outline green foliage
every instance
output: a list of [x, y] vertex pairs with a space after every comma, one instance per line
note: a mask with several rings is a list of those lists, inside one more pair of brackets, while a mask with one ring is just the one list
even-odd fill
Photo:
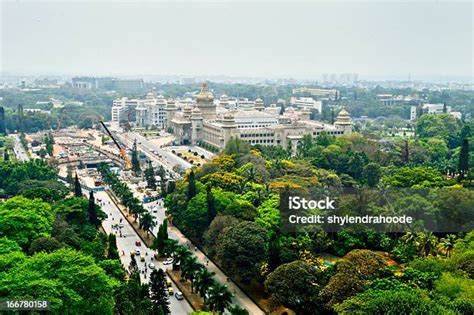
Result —
[[439, 187], [445, 185], [445, 182], [441, 174], [437, 171], [431, 168], [427, 167], [403, 167], [401, 168], [394, 168], [388, 169], [386, 173], [382, 178], [382, 184], [387, 186], [394, 187], [419, 188], [422, 187]]
[[103, 269], [96, 265], [92, 258], [74, 250], [61, 249], [50, 253], [40, 253], [28, 258], [6, 270], [0, 280], [0, 289], [4, 298], [13, 299], [25, 298], [50, 300], [51, 304], [51, 310], [53, 314], [77, 313], [86, 314], [112, 314], [114, 303], [113, 291], [119, 285], [116, 280], [107, 276]]
[[21, 252], [21, 248], [18, 244], [18, 243], [4, 236], [0, 238], [0, 255], [3, 254], [7, 254], [13, 252]]
[[38, 159], [24, 162], [0, 161], [0, 186], [7, 194], [12, 195], [17, 194], [20, 188], [20, 184], [25, 181], [29, 180], [48, 181], [57, 179], [56, 171], [43, 161]]
[[48, 253], [52, 252], [61, 248], [61, 244], [54, 238], [48, 237], [40, 237], [36, 239], [31, 243], [31, 244], [28, 251], [30, 255], [32, 255], [39, 252], [43, 252], [43, 251]]
[[456, 140], [456, 136], [460, 133], [460, 122], [450, 114], [424, 114], [417, 120], [416, 125], [416, 132], [418, 137], [423, 138], [438, 138], [445, 139], [449, 143], [453, 143], [453, 145]]
[[267, 278], [265, 282], [265, 287], [272, 299], [294, 310], [299, 314], [317, 313], [321, 306], [321, 302], [318, 297], [320, 286], [319, 271], [315, 268], [308, 265], [298, 260], [293, 262], [281, 265], [272, 272]]
[[153, 270], [150, 276], [150, 298], [153, 304], [153, 312], [156, 314], [170, 314], [168, 295], [167, 290], [166, 277], [164, 272], [161, 268], [157, 270]]
[[247, 282], [257, 275], [260, 265], [267, 258], [267, 240], [268, 238], [266, 230], [260, 226], [252, 222], [242, 222], [225, 231], [219, 241], [217, 251], [217, 257], [224, 268], [228, 271], [230, 275], [241, 277], [242, 280]]
[[387, 265], [383, 258], [376, 253], [369, 250], [354, 250], [343, 257], [345, 258], [336, 264], [336, 272], [330, 279], [327, 285], [321, 291], [320, 296], [325, 303], [325, 306], [329, 309], [333, 308], [336, 304], [340, 303], [347, 298], [363, 291], [371, 276], [375, 275], [379, 270], [385, 268]]
[[430, 299], [426, 292], [419, 290], [370, 290], [347, 300], [335, 307], [336, 311], [341, 314], [452, 314], [452, 312]]
[[0, 234], [7, 237], [11, 240], [15, 241], [23, 248], [28, 248], [33, 240], [39, 237], [46, 237], [50, 235], [54, 219], [54, 214], [49, 204], [35, 200], [30, 200], [19, 196], [10, 199], [0, 205]]

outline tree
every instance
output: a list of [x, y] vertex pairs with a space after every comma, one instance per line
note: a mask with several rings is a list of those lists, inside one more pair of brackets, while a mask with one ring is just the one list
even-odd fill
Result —
[[401, 160], [402, 164], [408, 164], [410, 159], [409, 146], [409, 144], [407, 140], [404, 141], [404, 146], [401, 153]]
[[51, 233], [54, 220], [54, 213], [50, 205], [46, 203], [27, 199], [21, 196], [17, 196], [9, 199], [0, 205], [0, 235], [5, 236], [12, 240], [16, 241], [22, 248], [27, 249], [30, 245], [32, 241], [40, 237], [49, 237]]
[[67, 164], [67, 172], [66, 181], [68, 185], [68, 187], [72, 190], [74, 186], [75, 179], [73, 178], [72, 171], [72, 166], [69, 164]]
[[432, 232], [418, 232], [415, 239], [415, 244], [419, 252], [420, 256], [425, 257], [431, 254], [435, 249], [438, 242], [438, 239], [434, 236]]
[[153, 216], [148, 212], [145, 212], [141, 214], [140, 219], [140, 228], [147, 232], [147, 236], [151, 230], [156, 226], [156, 221], [155, 221]]
[[26, 297], [50, 301], [51, 313], [56, 314], [113, 314], [114, 292], [120, 283], [105, 273], [96, 263], [92, 257], [71, 249], [60, 249], [49, 253], [42, 252], [18, 261], [7, 269], [2, 269], [2, 277], [0, 277], [0, 288], [3, 298], [10, 299], [20, 299]]
[[231, 304], [232, 299], [232, 295], [229, 291], [226, 285], [222, 285], [216, 282], [212, 287], [210, 287], [207, 293], [207, 298], [205, 299], [205, 303], [211, 311], [213, 311], [221, 313], [225, 310], [227, 306]]
[[380, 166], [378, 163], [372, 162], [365, 165], [364, 171], [366, 180], [369, 187], [375, 187], [378, 183], [380, 179], [381, 175], [381, 171]]
[[256, 223], [250, 222], [242, 222], [227, 230], [220, 238], [217, 251], [217, 258], [221, 261], [222, 267], [228, 271], [230, 275], [241, 277], [243, 282], [249, 282], [252, 278], [258, 274], [261, 263], [267, 258], [267, 243], [268, 235], [266, 230]]
[[168, 295], [167, 289], [166, 278], [164, 271], [161, 268], [157, 270], [153, 270], [150, 276], [150, 298], [153, 304], [153, 314], [170, 314]]
[[321, 303], [317, 297], [321, 288], [321, 284], [318, 278], [318, 272], [316, 268], [312, 267], [301, 261], [298, 260], [293, 262], [281, 265], [270, 274], [265, 281], [265, 288], [273, 300], [283, 304], [288, 307], [294, 310], [299, 314], [317, 313], [317, 311], [320, 307]]
[[197, 271], [201, 268], [202, 268], [201, 264], [199, 264], [196, 257], [194, 256], [188, 255], [190, 256], [185, 257], [181, 264], [180, 263], [181, 273], [181, 278], [185, 280], [189, 280], [191, 283], [191, 289], [194, 290], [194, 281]]
[[439, 303], [429, 298], [427, 292], [419, 290], [405, 288], [405, 289], [376, 290], [371, 289], [352, 298], [347, 299], [335, 307], [337, 313], [346, 314], [450, 314], [451, 312]]
[[162, 223], [159, 227], [157, 235], [153, 243], [152, 248], [158, 251], [159, 254], [163, 256], [168, 238], [167, 224], [167, 220], [165, 218]]
[[226, 230], [233, 227], [239, 223], [240, 221], [234, 217], [230, 215], [224, 215], [219, 214], [215, 218], [211, 223], [206, 231], [204, 235], [204, 239], [207, 252], [210, 256], [215, 256], [217, 249], [217, 245], [219, 242], [220, 237], [224, 234]]
[[378, 254], [369, 250], [363, 250], [357, 249], [351, 251], [336, 264], [336, 272], [330, 279], [328, 283], [321, 291], [319, 295], [325, 302], [325, 307], [329, 309], [333, 308], [333, 306], [354, 295], [364, 290], [369, 280], [374, 274], [382, 269], [387, 267], [387, 264], [383, 258]]
[[249, 315], [249, 312], [245, 309], [236, 304], [234, 304], [227, 308], [227, 309], [231, 315]]
[[211, 185], [207, 185], [206, 189], [207, 211], [207, 218], [208, 226], [213, 221], [217, 214], [217, 211], [215, 207], [215, 202], [213, 194]]
[[107, 254], [108, 259], [118, 259], [120, 258], [116, 242], [116, 238], [115, 234], [111, 233], [108, 236], [108, 256]]
[[75, 197], [82, 197], [82, 190], [81, 186], [77, 173], [75, 174], [74, 183], [74, 193]]
[[202, 297], [205, 297], [205, 295], [207, 291], [215, 282], [214, 278], [215, 273], [210, 271], [204, 267], [202, 267], [196, 272], [194, 282], [193, 284], [196, 292]]
[[459, 180], [461, 181], [468, 172], [469, 170], [469, 144], [468, 139], [463, 139], [459, 156], [458, 168], [459, 176]]
[[153, 314], [153, 303], [150, 298], [149, 287], [147, 284], [142, 284], [140, 280], [140, 276], [139, 272], [135, 270], [131, 274], [128, 281], [120, 286], [116, 295], [115, 313], [120, 314], [137, 314], [144, 315]]
[[90, 190], [89, 198], [88, 211], [88, 216], [89, 222], [97, 228], [100, 226], [100, 222], [98, 218], [97, 211], [97, 207], [95, 203], [95, 199], [94, 197], [93, 190]]
[[43, 252], [43, 251], [48, 253], [52, 252], [61, 248], [61, 244], [55, 238], [49, 237], [40, 237], [36, 239], [31, 243], [31, 244], [28, 251], [30, 255], [32, 255], [39, 252]]
[[195, 174], [192, 168], [188, 176], [188, 195], [187, 199], [188, 201], [192, 199], [196, 194], [196, 189]]
[[122, 282], [125, 281], [125, 277], [126, 273], [119, 259], [105, 259], [98, 262], [99, 267], [101, 267], [106, 273], [108, 275]]
[[453, 250], [455, 246], [457, 240], [457, 236], [453, 234], [449, 234], [446, 237], [442, 238], [441, 239], [439, 245], [441, 249], [445, 253], [446, 257], [450, 257]]
[[151, 161], [148, 161], [148, 165], [144, 173], [146, 180], [147, 184], [147, 188], [149, 188], [155, 190], [157, 186], [156, 185], [156, 181], [155, 174]]
[[132, 156], [131, 160], [132, 166], [132, 170], [135, 174], [139, 174], [141, 170], [139, 158], [138, 154], [137, 143], [136, 139], [135, 139], [133, 144], [132, 151]]

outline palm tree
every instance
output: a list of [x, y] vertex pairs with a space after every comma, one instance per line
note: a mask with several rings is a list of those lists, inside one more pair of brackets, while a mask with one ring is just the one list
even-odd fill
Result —
[[147, 235], [149, 235], [149, 233], [156, 225], [157, 224], [152, 215], [148, 212], [145, 212], [140, 215], [140, 228], [147, 232]]
[[407, 232], [404, 236], [401, 237], [401, 240], [406, 244], [415, 244], [416, 234], [411, 232]]
[[185, 280], [189, 280], [191, 283], [191, 288], [193, 292], [194, 282], [195, 276], [197, 272], [202, 266], [198, 261], [196, 257], [194, 256], [189, 256], [184, 259], [182, 264], [181, 265], [181, 278]]
[[216, 282], [213, 286], [211, 286], [207, 292], [205, 302], [208, 307], [211, 311], [214, 311], [222, 313], [225, 309], [232, 301], [232, 295], [228, 289], [226, 285], [222, 285]]
[[177, 245], [174, 250], [172, 254], [173, 258], [174, 264], [178, 264], [181, 265], [187, 257], [191, 256], [191, 253], [188, 248], [182, 245]]
[[432, 232], [420, 232], [416, 234], [415, 244], [420, 254], [420, 256], [425, 257], [431, 254], [436, 247], [438, 240], [433, 234]]
[[450, 234], [445, 237], [446, 238], [441, 238], [439, 245], [440, 249], [444, 251], [447, 257], [450, 257], [451, 255], [452, 250], [453, 250], [457, 239], [456, 235], [452, 234]]
[[196, 292], [198, 292], [201, 297], [204, 297], [206, 292], [215, 282], [214, 278], [212, 277], [216, 274], [215, 273], [210, 271], [205, 268], [200, 268], [196, 273], [194, 283], [195, 288]]

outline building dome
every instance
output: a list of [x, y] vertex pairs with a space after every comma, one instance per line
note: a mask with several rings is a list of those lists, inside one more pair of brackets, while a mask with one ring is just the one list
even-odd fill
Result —
[[345, 108], [344, 106], [341, 111], [339, 113], [336, 120], [335, 125], [339, 125], [342, 126], [346, 125], [347, 126], [352, 125], [351, 119], [350, 115]]
[[209, 91], [207, 82], [204, 82], [202, 85], [200, 93], [197, 95], [196, 100], [199, 102], [212, 102], [214, 99], [213, 93]]
[[223, 115], [224, 120], [234, 120], [234, 115], [232, 113], [228, 112]]

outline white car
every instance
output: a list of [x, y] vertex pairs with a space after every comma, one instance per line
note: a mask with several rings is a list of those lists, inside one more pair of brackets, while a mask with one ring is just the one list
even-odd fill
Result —
[[168, 258], [162, 262], [164, 263], [162, 264], [166, 265], [173, 264], [174, 261], [173, 258]]
[[140, 255], [140, 250], [138, 249], [135, 250], [135, 255]]
[[153, 263], [149, 263], [148, 266], [149, 268], [153, 270], [154, 268], [155, 270], [155, 265]]
[[183, 293], [179, 291], [178, 290], [175, 294], [176, 299], [179, 300], [183, 300], [184, 296], [183, 298]]

